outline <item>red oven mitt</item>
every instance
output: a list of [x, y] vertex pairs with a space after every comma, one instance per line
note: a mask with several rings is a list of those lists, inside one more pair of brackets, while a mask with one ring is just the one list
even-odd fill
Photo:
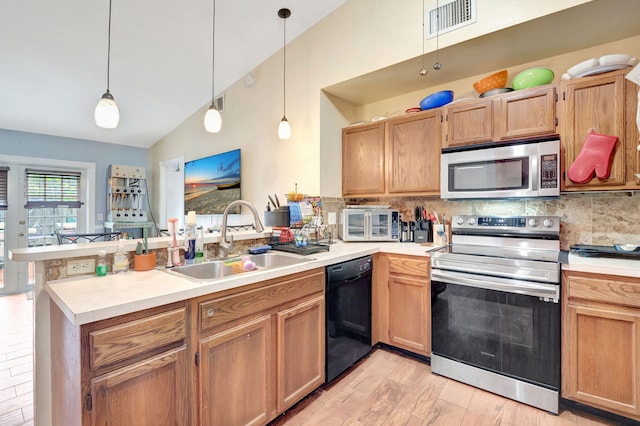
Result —
[[600, 179], [606, 179], [609, 177], [614, 150], [618, 141], [618, 137], [596, 133], [592, 130], [587, 137], [579, 154], [574, 162], [567, 171], [567, 176], [572, 182], [580, 184], [588, 183], [593, 177], [594, 173]]

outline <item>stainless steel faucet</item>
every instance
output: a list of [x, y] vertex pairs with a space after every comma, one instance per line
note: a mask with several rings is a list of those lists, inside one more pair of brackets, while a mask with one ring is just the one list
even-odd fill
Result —
[[242, 200], [234, 200], [225, 209], [223, 213], [220, 242], [219, 245], [220, 257], [226, 257], [233, 247], [233, 239], [231, 235], [229, 238], [229, 242], [227, 242], [226, 234], [227, 230], [227, 220], [230, 209], [238, 205], [243, 205], [248, 207], [251, 211], [253, 215], [254, 227], [258, 233], [264, 232], [264, 227], [254, 206], [249, 202]]

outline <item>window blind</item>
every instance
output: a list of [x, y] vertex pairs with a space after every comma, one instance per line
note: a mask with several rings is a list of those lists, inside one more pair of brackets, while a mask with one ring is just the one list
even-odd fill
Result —
[[0, 167], [0, 210], [7, 210], [8, 206], [8, 183], [7, 183], [9, 167]]
[[59, 207], [80, 208], [82, 204], [80, 197], [81, 173], [69, 171], [44, 171], [32, 169], [26, 169], [26, 203], [25, 208]]

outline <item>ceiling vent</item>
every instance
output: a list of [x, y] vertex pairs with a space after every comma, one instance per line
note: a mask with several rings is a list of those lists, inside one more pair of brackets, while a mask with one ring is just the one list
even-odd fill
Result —
[[477, 18], [476, 9], [476, 0], [455, 0], [448, 3], [429, 10], [425, 12], [425, 22], [429, 23], [428, 27], [425, 24], [425, 39], [433, 38], [437, 36], [476, 22]]
[[224, 112], [225, 100], [224, 94], [223, 94], [214, 99], [214, 104], [217, 109], [220, 112]]

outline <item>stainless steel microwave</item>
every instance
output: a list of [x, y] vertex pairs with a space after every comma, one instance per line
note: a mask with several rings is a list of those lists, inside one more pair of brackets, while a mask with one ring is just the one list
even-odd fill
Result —
[[490, 199], [511, 198], [556, 197], [560, 196], [560, 142], [557, 136], [553, 138], [519, 140], [517, 141], [447, 148], [442, 148], [441, 163], [441, 198], [453, 200], [458, 199]]
[[343, 209], [341, 215], [341, 221], [339, 228], [339, 237], [344, 241], [399, 241], [400, 237], [400, 220], [399, 211], [387, 208], [374, 208], [359, 207]]

